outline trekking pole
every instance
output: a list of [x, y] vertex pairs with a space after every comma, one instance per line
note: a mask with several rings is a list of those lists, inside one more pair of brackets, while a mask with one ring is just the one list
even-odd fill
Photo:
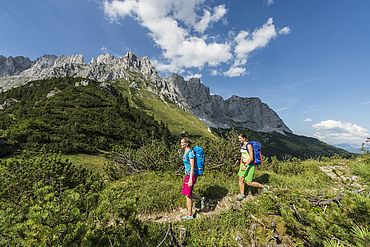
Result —
[[167, 238], [169, 233], [170, 233], [171, 226], [171, 222], [169, 225], [169, 227], [163, 239], [157, 246], [158, 247], [162, 245]]

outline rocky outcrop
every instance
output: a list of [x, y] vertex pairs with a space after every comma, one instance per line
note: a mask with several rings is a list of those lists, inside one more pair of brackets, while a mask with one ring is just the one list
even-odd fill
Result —
[[10, 99], [6, 99], [4, 102], [0, 103], [0, 111], [4, 110], [9, 107], [19, 102], [18, 100], [13, 98], [8, 98]]
[[[129, 51], [124, 57], [116, 57], [109, 54], [104, 54], [91, 59], [90, 63], [85, 65], [83, 55], [61, 56], [45, 55], [34, 61], [30, 67], [24, 66], [16, 72], [4, 74], [0, 78], [0, 91], [5, 90], [35, 80], [56, 77], [78, 77], [92, 79], [103, 83], [99, 85], [113, 95], [117, 94], [107, 81], [123, 78], [132, 82], [130, 87], [137, 88], [143, 87], [160, 95], [163, 100], [173, 102], [183, 109], [192, 113], [211, 127], [226, 128], [236, 127], [247, 128], [257, 131], [268, 132], [276, 131], [282, 133], [291, 131], [284, 123], [275, 112], [271, 109], [258, 98], [246, 98], [235, 96], [225, 100], [220, 96], [216, 95], [211, 95], [208, 87], [201, 83], [199, 79], [191, 79], [187, 81], [181, 76], [174, 74], [168, 78], [161, 78], [147, 57], [140, 58]], [[144, 85], [138, 85], [136, 76], [141, 77], [145, 81]], [[75, 85], [77, 86], [85, 86], [84, 81]]]
[[27, 69], [31, 67], [32, 63], [30, 59], [22, 56], [12, 57], [5, 57], [0, 55], [0, 76], [7, 76], [16, 75]]
[[191, 112], [200, 119], [206, 123], [209, 127], [226, 128], [238, 127], [251, 129], [256, 131], [267, 132], [275, 131], [281, 133], [287, 132], [292, 133], [292, 132], [272, 109], [258, 98], [245, 98], [237, 96], [233, 96], [225, 101], [220, 95], [211, 95], [209, 88], [200, 82], [200, 80], [195, 78], [185, 81], [183, 77], [174, 74], [167, 79], [168, 91], [167, 97], [181, 106], [186, 110]]
[[121, 78], [130, 80], [130, 72], [136, 72], [143, 76], [147, 81], [151, 81], [154, 87], [152, 89], [161, 84], [162, 79], [152, 65], [147, 57], [139, 58], [129, 51], [126, 55], [120, 58], [107, 54], [100, 55], [96, 58], [92, 58], [89, 64], [84, 64], [84, 57], [81, 55], [63, 56], [45, 55], [39, 58], [31, 64], [27, 69], [23, 69], [20, 73], [4, 74], [0, 77], [0, 90], [7, 90], [13, 87], [19, 86], [29, 81], [57, 77], [79, 77], [91, 79], [102, 82]]

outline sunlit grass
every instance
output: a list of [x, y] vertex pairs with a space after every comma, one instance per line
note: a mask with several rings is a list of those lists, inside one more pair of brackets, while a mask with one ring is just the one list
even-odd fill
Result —
[[[177, 106], [172, 103], [164, 102], [157, 94], [149, 92], [144, 89], [137, 89], [139, 90], [129, 88], [130, 82], [123, 80], [118, 80], [114, 83], [124, 96], [128, 97], [130, 104], [134, 106], [139, 107], [148, 113], [154, 116], [157, 121], [161, 121], [165, 122], [172, 133], [177, 134], [185, 131], [192, 134], [207, 137], [216, 138], [212, 133], [208, 131], [208, 128], [205, 123], [204, 123], [192, 114], [184, 111]], [[139, 84], [140, 82], [138, 79], [137, 81]]]
[[106, 174], [104, 167], [109, 160], [106, 158], [102, 156], [97, 155], [79, 154], [75, 154], [71, 155], [63, 155], [62, 157], [67, 159], [73, 163], [73, 164], [82, 166], [102, 175], [105, 176]]

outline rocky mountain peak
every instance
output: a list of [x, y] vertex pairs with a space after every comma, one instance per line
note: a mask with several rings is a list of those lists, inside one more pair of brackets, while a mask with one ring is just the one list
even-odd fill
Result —
[[40, 69], [49, 68], [53, 66], [55, 62], [58, 57], [55, 55], [47, 55], [47, 54], [40, 57], [38, 58], [33, 62], [32, 67], [36, 67]]
[[12, 57], [12, 56], [7, 57], [0, 55], [0, 76], [7, 76], [16, 75], [20, 73], [26, 69], [30, 68], [32, 64], [31, 60], [28, 58], [21, 56]]
[[83, 55], [79, 54], [75, 55], [65, 56], [64, 55], [57, 57], [57, 58], [54, 63], [53, 67], [63, 67], [67, 64], [83, 65], [84, 63], [84, 59]]
[[282, 133], [291, 131], [283, 122], [278, 115], [258, 98], [245, 98], [234, 95], [225, 101], [220, 95], [211, 95], [209, 88], [203, 84], [200, 79], [196, 78], [185, 80], [181, 75], [173, 74], [168, 78], [161, 78], [151, 63], [148, 57], [139, 57], [129, 51], [124, 57], [116, 57], [109, 54], [103, 54], [91, 59], [89, 64], [84, 64], [84, 58], [81, 54], [66, 56], [44, 55], [32, 63], [28, 58], [21, 57], [16, 59], [0, 56], [0, 90], [5, 90], [35, 80], [56, 77], [78, 77], [92, 79], [100, 82], [104, 82], [121, 78], [132, 81], [131, 72], [135, 72], [141, 75], [146, 80], [145, 88], [156, 93], [164, 100], [169, 100], [183, 109], [192, 113], [211, 127], [226, 128], [236, 127], [247, 128], [258, 131], [268, 132], [275, 131]]
[[104, 64], [109, 65], [114, 64], [118, 62], [118, 59], [112, 55], [108, 54], [102, 54], [95, 58], [97, 59], [93, 58], [90, 64], [93, 65], [100, 65]]
[[208, 87], [201, 83], [200, 79], [194, 78], [187, 81], [181, 76], [174, 74], [167, 79], [168, 86], [167, 97], [171, 99], [184, 109], [191, 112], [209, 126], [219, 128], [228, 128], [235, 127], [252, 129], [256, 131], [269, 132], [275, 131], [281, 133], [287, 132], [292, 133], [292, 132], [269, 106], [256, 97], [242, 97], [234, 95], [225, 100], [219, 95], [211, 95]]

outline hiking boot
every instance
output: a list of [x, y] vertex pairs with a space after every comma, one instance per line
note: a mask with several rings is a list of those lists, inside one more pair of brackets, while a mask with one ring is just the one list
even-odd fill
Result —
[[187, 215], [180, 218], [183, 220], [190, 220], [194, 219], [193, 215]]
[[245, 199], [246, 196], [243, 194], [239, 194], [236, 198], [237, 201], [243, 201], [241, 200]]
[[201, 203], [200, 201], [201, 205], [200, 210], [203, 211], [205, 209], [206, 205], [206, 199], [207, 198], [203, 197], [201, 199]]

